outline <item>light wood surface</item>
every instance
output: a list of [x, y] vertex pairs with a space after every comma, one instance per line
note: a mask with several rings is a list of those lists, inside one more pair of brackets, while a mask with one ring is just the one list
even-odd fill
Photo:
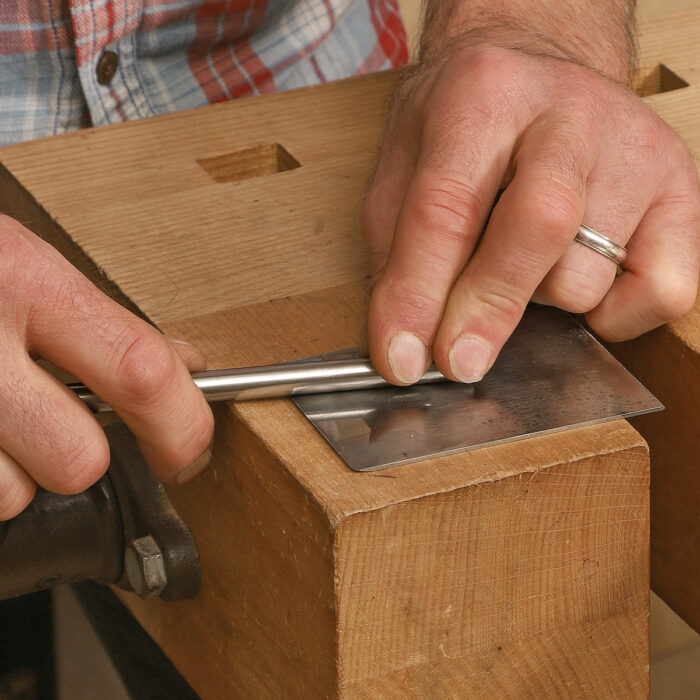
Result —
[[[422, 462], [372, 474], [352, 474], [288, 400], [218, 406], [213, 465], [190, 485], [170, 491], [200, 545], [205, 577], [199, 600], [169, 605], [125, 596], [127, 604], [202, 697], [562, 697], [576, 687], [585, 698], [645, 697], [648, 686], [648, 461], [645, 443], [627, 423], [620, 421]], [[384, 103], [395, 76], [385, 74], [24, 144], [0, 150], [0, 204], [50, 240], [105, 289], [171, 334], [202, 346], [215, 367], [269, 363], [354, 345], [360, 331], [367, 294], [366, 263], [358, 223], [362, 194], [375, 155]], [[650, 25], [642, 59], [648, 76], [661, 60], [692, 87], [647, 98], [692, 142], [700, 96], [693, 82], [697, 63], [693, 15]], [[697, 324], [697, 313], [663, 331], [686, 348]]]

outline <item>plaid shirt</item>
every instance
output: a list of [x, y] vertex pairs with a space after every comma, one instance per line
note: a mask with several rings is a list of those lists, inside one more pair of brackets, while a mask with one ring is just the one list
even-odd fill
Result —
[[[408, 57], [406, 37], [395, 0], [0, 0], [0, 145], [51, 135], [90, 125], [101, 125], [159, 114], [225, 100], [327, 81], [404, 64]], [[113, 77], [105, 84], [105, 52], [111, 52]]]

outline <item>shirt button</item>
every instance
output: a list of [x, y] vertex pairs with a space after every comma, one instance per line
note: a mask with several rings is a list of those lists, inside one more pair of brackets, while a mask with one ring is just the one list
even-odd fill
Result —
[[108, 50], [103, 52], [96, 66], [97, 80], [100, 85], [108, 85], [112, 80], [116, 74], [119, 61], [118, 55], [114, 51]]

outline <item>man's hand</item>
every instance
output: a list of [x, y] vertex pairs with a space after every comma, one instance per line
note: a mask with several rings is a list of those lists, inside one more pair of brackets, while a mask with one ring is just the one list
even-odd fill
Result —
[[[363, 226], [370, 253], [374, 285], [368, 315], [368, 337], [372, 361], [384, 377], [400, 385], [415, 382], [433, 359], [442, 372], [456, 381], [477, 381], [488, 371], [531, 299], [585, 315], [592, 328], [608, 340], [632, 338], [690, 310], [696, 298], [700, 260], [700, 189], [695, 165], [676, 133], [622, 84], [630, 67], [623, 8], [609, 17], [607, 44], [598, 17], [587, 29], [598, 28], [592, 48], [585, 45], [587, 12], [623, 4], [606, 0], [588, 4], [543, 0], [535, 3], [508, 3], [509, 13], [523, 6], [522, 25], [478, 12], [479, 1], [428, 15], [420, 61], [401, 83], [391, 106], [377, 169], [366, 199]], [[573, 240], [582, 222], [629, 248], [624, 272], [616, 278], [616, 264]], [[557, 28], [553, 38], [528, 27], [548, 7], [544, 29]], [[566, 37], [566, 12], [571, 12], [571, 35]]]
[[86, 489], [104, 473], [110, 460], [106, 437], [94, 416], [67, 388], [36, 364], [31, 357], [41, 357], [71, 372], [116, 409], [136, 436], [144, 455], [159, 478], [168, 481], [183, 482], [206, 465], [213, 426], [212, 412], [190, 377], [188, 369], [203, 369], [207, 362], [192, 346], [169, 340], [100, 292], [55, 250], [8, 216], [0, 216], [0, 346], [2, 350], [0, 381], [0, 520], [9, 519], [23, 510], [31, 500], [37, 484], [57, 493], [73, 493]]

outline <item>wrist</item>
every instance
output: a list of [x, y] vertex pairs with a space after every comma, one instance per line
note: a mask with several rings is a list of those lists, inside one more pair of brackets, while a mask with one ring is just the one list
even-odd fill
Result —
[[519, 1], [503, 3], [501, 7], [492, 2], [453, 0], [431, 0], [427, 3], [418, 59], [422, 62], [434, 62], [454, 48], [487, 44], [570, 61], [602, 73], [620, 82], [627, 83], [635, 68], [636, 48], [634, 29], [634, 3], [629, 0], [601, 0], [585, 3], [556, 0]]

